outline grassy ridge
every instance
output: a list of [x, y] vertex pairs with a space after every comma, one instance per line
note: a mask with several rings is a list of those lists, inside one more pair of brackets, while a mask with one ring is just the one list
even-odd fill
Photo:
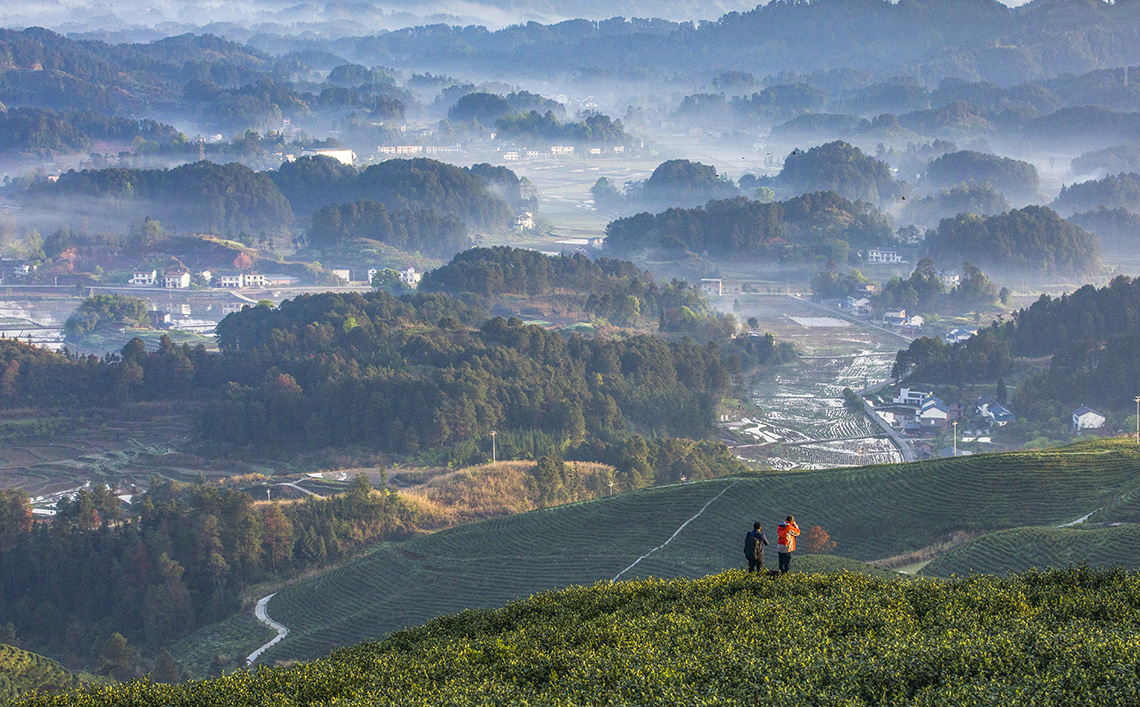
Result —
[[24, 651], [9, 645], [0, 645], [0, 699], [7, 700], [22, 694], [39, 691], [49, 693], [77, 687], [79, 683], [78, 678], [66, 670], [56, 662], [37, 654]]
[[129, 685], [19, 703], [31, 707], [100, 707], [336, 705], [621, 705], [802, 704], [859, 707], [866, 705], [1119, 705], [1140, 703], [1140, 574], [1072, 568], [1005, 578], [986, 576], [956, 581], [883, 579], [855, 573], [795, 574], [773, 580], [735, 570], [697, 580], [649, 580], [571, 588], [491, 610], [450, 615], [380, 641], [340, 650], [323, 660], [175, 686]]
[[973, 572], [988, 573], [1019, 572], [1034, 568], [1056, 567], [1074, 563], [1085, 563], [1092, 567], [1121, 566], [1131, 568], [1140, 567], [1140, 525], [1127, 524], [1113, 527], [1067, 528], [1045, 527], [1020, 528], [984, 535], [934, 560], [923, 569], [923, 573], [937, 576], [964, 575]]
[[290, 636], [264, 656], [268, 660], [315, 658], [335, 647], [370, 640], [438, 616], [471, 608], [490, 608], [543, 590], [613, 578], [664, 577], [697, 577], [743, 565], [742, 535], [759, 518], [774, 540], [775, 522], [793, 512], [803, 526], [822, 525], [839, 544], [835, 554], [868, 561], [922, 548], [957, 530], [990, 531], [1071, 521], [1136, 491], [1140, 484], [1140, 457], [1134, 448], [1110, 443], [1043, 452], [975, 456], [911, 464], [784, 474], [764, 474], [658, 488], [477, 523], [399, 543], [382, 544], [362, 558], [329, 573], [282, 590], [269, 604], [270, 615], [290, 628]]

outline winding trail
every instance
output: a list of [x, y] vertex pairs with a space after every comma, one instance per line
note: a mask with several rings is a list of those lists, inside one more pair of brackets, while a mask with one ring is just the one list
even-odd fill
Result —
[[1068, 523], [1062, 524], [1056, 527], [1063, 528], [1072, 527], [1076, 525], [1081, 524], [1088, 520], [1089, 517], [1098, 510], [1101, 510], [1099, 508], [1075, 520]]
[[662, 544], [650, 550], [616, 575], [610, 582], [615, 582], [623, 575], [652, 554], [662, 549], [675, 539], [686, 526], [701, 515], [711, 504], [739, 482], [738, 480], [727, 486], [719, 493], [707, 502], [697, 513], [687, 520]]
[[267, 650], [285, 638], [289, 634], [289, 629], [283, 625], [269, 618], [267, 611], [267, 605], [269, 601], [276, 594], [274, 593], [261, 598], [256, 604], [254, 614], [256, 619], [277, 631], [277, 636], [257, 649], [246, 658], [246, 664], [248, 668]]

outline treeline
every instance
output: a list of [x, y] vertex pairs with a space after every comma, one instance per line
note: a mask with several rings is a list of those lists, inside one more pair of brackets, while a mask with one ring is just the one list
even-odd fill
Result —
[[505, 115], [495, 120], [496, 131], [502, 139], [520, 139], [543, 140], [589, 144], [629, 144], [633, 139], [626, 133], [620, 120], [613, 120], [608, 115], [598, 114], [590, 115], [578, 122], [562, 122], [549, 110], [542, 114], [532, 110], [525, 113], [511, 114]]
[[324, 206], [313, 215], [310, 227], [300, 243], [304, 246], [327, 252], [336, 252], [358, 239], [375, 240], [407, 252], [419, 251], [436, 258], [449, 258], [472, 244], [464, 222], [455, 216], [439, 214], [433, 211], [388, 210], [383, 204], [363, 200], [352, 203]]
[[803, 255], [831, 257], [837, 241], [856, 246], [875, 246], [893, 243], [894, 237], [889, 220], [872, 206], [863, 202], [853, 202], [833, 192], [818, 192], [778, 202], [765, 203], [744, 198], [710, 202], [706, 206], [692, 209], [673, 208], [659, 214], [644, 213], [611, 222], [607, 227], [606, 249], [620, 255], [654, 247], [679, 248], [716, 257], [766, 257], [776, 259], [788, 259]]
[[1099, 180], [1094, 180], [1062, 187], [1061, 192], [1053, 203], [1053, 207], [1062, 212], [1089, 211], [1102, 207], [1111, 209], [1124, 208], [1134, 213], [1140, 212], [1140, 174], [1132, 173], [1108, 174]]
[[942, 219], [955, 217], [959, 214], [967, 213], [985, 216], [1003, 213], [1011, 209], [1011, 205], [1004, 195], [989, 183], [968, 182], [955, 185], [947, 189], [943, 189], [920, 199], [909, 199], [902, 213], [902, 218], [907, 222], [913, 223], [929, 228], [935, 228]]
[[473, 91], [460, 97], [448, 111], [447, 116], [448, 120], [469, 123], [473, 122], [492, 127], [498, 118], [514, 113], [527, 113], [534, 111], [543, 114], [550, 113], [557, 118], [565, 118], [565, 107], [559, 102], [525, 91], [517, 91], [504, 96], [483, 91]]
[[848, 199], [865, 201], [876, 204], [885, 204], [897, 201], [907, 193], [906, 184], [895, 181], [888, 164], [863, 153], [860, 149], [842, 141], [834, 141], [805, 151], [797, 149], [786, 157], [781, 171], [774, 181], [782, 191], [792, 194], [833, 191]]
[[49, 108], [15, 107], [4, 110], [0, 103], [0, 150], [33, 150], [47, 153], [84, 151], [90, 148], [94, 140], [130, 141], [137, 138], [154, 142], [168, 143], [185, 138], [173, 127], [151, 120], [140, 120], [111, 116], [92, 111], [55, 112]]
[[[257, 172], [238, 163], [221, 165], [204, 161], [168, 169], [139, 169], [117, 168], [66, 172], [55, 182], [38, 183], [29, 188], [27, 197], [36, 208], [101, 218], [112, 228], [147, 216], [178, 225], [180, 229], [237, 236], [243, 234], [272, 236], [288, 233], [295, 215], [313, 214], [326, 206], [336, 205], [355, 223], [337, 225], [324, 245], [335, 244], [356, 231], [371, 231], [395, 241], [415, 241], [427, 248], [435, 229], [442, 242], [432, 249], [445, 253], [457, 240], [453, 218], [480, 230], [499, 231], [511, 228], [514, 213], [479, 174], [430, 159], [389, 160], [360, 171], [326, 157], [303, 157], [272, 172]], [[377, 207], [355, 207], [357, 200], [383, 205], [387, 216], [396, 211], [398, 223], [386, 229]], [[320, 223], [333, 223], [330, 213]]]
[[964, 214], [942, 220], [936, 231], [927, 236], [926, 243], [929, 255], [937, 260], [966, 259], [988, 270], [1003, 272], [1020, 272], [1046, 275], [1081, 276], [1095, 272], [1099, 267], [1099, 248], [1096, 236], [1069, 222], [1047, 207], [1028, 206], [1024, 208], [992, 216]]
[[365, 200], [383, 204], [388, 210], [433, 211], [441, 215], [458, 217], [471, 227], [483, 230], [497, 231], [509, 228], [513, 222], [513, 214], [510, 207], [492, 191], [480, 170], [465, 170], [450, 164], [424, 158], [386, 160], [360, 171], [326, 157], [301, 157], [283, 165], [269, 176], [300, 215], [314, 213], [323, 206]]
[[1103, 251], [1132, 254], [1136, 252], [1140, 245], [1140, 215], [1122, 207], [1112, 209], [1101, 206], [1097, 210], [1073, 214], [1068, 220], [1096, 235]]
[[293, 220], [293, 213], [288, 202], [268, 176], [237, 163], [222, 165], [204, 161], [168, 169], [137, 169], [117, 168], [65, 172], [57, 181], [34, 185], [27, 194], [35, 206], [47, 210], [53, 209], [102, 218], [109, 222], [125, 223], [147, 216], [178, 224], [185, 229], [225, 234], [250, 233], [282, 233], [287, 231]]
[[1036, 167], [1027, 162], [969, 150], [965, 150], [942, 155], [930, 163], [926, 171], [926, 179], [932, 185], [939, 188], [949, 188], [966, 182], [988, 183], [998, 190], [1019, 200], [1040, 199], [1039, 177]]
[[[0, 622], [12, 621], [25, 646], [60, 657], [73, 664], [94, 664], [109, 634], [118, 632], [153, 656], [158, 648], [202, 626], [221, 620], [237, 610], [244, 590], [255, 583], [338, 561], [369, 541], [406, 537], [416, 529], [417, 512], [393, 492], [373, 489], [366, 477], [359, 475], [345, 494], [323, 498], [311, 496], [294, 504], [257, 503], [244, 491], [202, 482], [186, 485], [155, 477], [147, 491], [127, 506], [102, 484], [79, 490], [73, 499], [62, 499], [52, 523], [32, 523], [30, 509], [20, 491], [0, 491], [0, 560], [7, 576], [0, 586]], [[131, 672], [116, 677], [127, 680], [139, 674]]]

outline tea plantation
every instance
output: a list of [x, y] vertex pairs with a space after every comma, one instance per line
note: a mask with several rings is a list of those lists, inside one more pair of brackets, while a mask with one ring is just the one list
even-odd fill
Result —
[[56, 662], [38, 654], [28, 652], [9, 645], [0, 645], [0, 700], [6, 700], [21, 694], [31, 692], [53, 692], [78, 687], [79, 679]]
[[[774, 545], [776, 522], [792, 512], [804, 528], [820, 524], [838, 544], [833, 554], [867, 562], [923, 548], [957, 531], [986, 532], [1067, 523], [1133, 495], [1140, 489], [1140, 457], [1134, 445], [1099, 442], [1043, 452], [982, 455], [909, 464], [791, 473], [766, 473], [658, 488], [472, 524], [402, 542], [378, 545], [370, 554], [324, 575], [284, 588], [267, 606], [271, 616], [291, 629], [288, 637], [264, 655], [263, 662], [317, 658], [338, 647], [375, 639], [441, 615], [470, 609], [495, 607], [543, 590], [610, 579], [698, 577], [744, 565], [741, 539], [754, 520], [761, 520]], [[1015, 544], [991, 562], [931, 566], [926, 573], [1000, 572], [1028, 567]], [[1140, 545], [1119, 543], [1101, 558], [1132, 568], [1140, 567]], [[1065, 565], [1084, 556], [1044, 552], [1028, 555], [1030, 566]], [[256, 644], [235, 651], [242, 656], [256, 648]], [[768, 565], [775, 565], [774, 547], [769, 549]]]
[[1140, 575], [1132, 572], [1073, 568], [1008, 577], [978, 576], [963, 580], [887, 579], [847, 572], [789, 574], [775, 580], [734, 570], [696, 580], [609, 582], [546, 593], [494, 610], [461, 612], [378, 641], [339, 650], [324, 659], [285, 668], [266, 668], [178, 686], [131, 684], [15, 703], [29, 707], [160, 707], [444, 705], [943, 705], [961, 707], [988, 705], [1127, 705], [1140, 703]]

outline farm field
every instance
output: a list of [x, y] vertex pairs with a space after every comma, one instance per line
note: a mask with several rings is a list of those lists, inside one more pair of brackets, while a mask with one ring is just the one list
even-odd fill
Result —
[[9, 645], [0, 644], [0, 700], [8, 701], [24, 693], [37, 691], [51, 693], [78, 687], [79, 679], [54, 661], [38, 654], [25, 651]]
[[[927, 548], [958, 532], [987, 533], [1018, 528], [1069, 523], [1140, 489], [1140, 452], [1125, 443], [1099, 441], [1045, 452], [986, 455], [914, 463], [789, 473], [764, 473], [663, 487], [475, 523], [397, 543], [381, 543], [363, 557], [327, 573], [284, 588], [268, 605], [269, 615], [291, 629], [288, 637], [265, 654], [265, 662], [316, 657], [335, 647], [372, 639], [449, 612], [497, 606], [542, 590], [613, 579], [696, 577], [743, 565], [740, 535], [758, 519], [772, 536], [777, 519], [793, 512], [805, 529], [818, 524], [839, 544], [833, 553], [853, 560], [876, 561]], [[183, 647], [195, 644], [191, 635]]]
[[[898, 451], [862, 413], [845, 409], [841, 391], [845, 388], [858, 390], [887, 380], [897, 349], [906, 344], [901, 338], [839, 318], [824, 315], [817, 307], [796, 298], [760, 295], [742, 295], [733, 299], [740, 302], [739, 319], [758, 318], [760, 331], [773, 333], [779, 340], [793, 342], [803, 354], [795, 365], [780, 367], [751, 382], [750, 398], [760, 411], [756, 419], [764, 434], [752, 435], [757, 442], [735, 450], [740, 457], [763, 462], [778, 470], [827, 468], [902, 461]], [[729, 297], [722, 297], [717, 306], [723, 309]]]
[[1005, 578], [981, 577], [949, 582], [875, 577], [854, 572], [792, 575], [775, 579], [734, 571], [694, 580], [648, 581], [578, 587], [542, 594], [495, 610], [458, 613], [374, 643], [362, 643], [313, 662], [174, 686], [141, 683], [55, 698], [41, 698], [19, 703], [28, 707], [118, 707], [246, 705], [337, 705], [353, 707], [394, 704], [692, 705], [699, 704], [987, 705], [1134, 704], [1140, 697], [1137, 674], [1140, 574], [1070, 568], [1060, 571]]
[[1107, 526], [1062, 528], [1052, 527], [1019, 528], [985, 535], [961, 546], [934, 560], [921, 570], [921, 574], [966, 576], [973, 572], [984, 573], [1021, 572], [1030, 568], [1085, 563], [1092, 567], [1140, 567], [1140, 524], [1124, 524]]

